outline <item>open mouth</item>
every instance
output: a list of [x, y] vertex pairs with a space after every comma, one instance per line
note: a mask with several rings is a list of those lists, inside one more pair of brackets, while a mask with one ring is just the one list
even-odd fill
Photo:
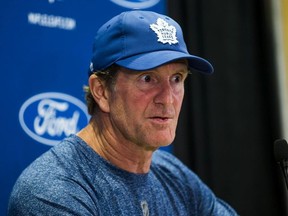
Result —
[[171, 119], [173, 118], [165, 117], [156, 116], [154, 117], [150, 118], [156, 121], [166, 122], [167, 121], [170, 119]]

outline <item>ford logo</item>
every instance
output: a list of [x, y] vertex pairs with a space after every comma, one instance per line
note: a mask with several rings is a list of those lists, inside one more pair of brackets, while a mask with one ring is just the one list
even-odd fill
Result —
[[126, 8], [137, 9], [142, 9], [151, 7], [157, 4], [161, 0], [133, 0], [109, 0], [116, 4]]
[[25, 101], [21, 107], [19, 113], [19, 118], [20, 124], [24, 131], [33, 139], [43, 144], [50, 145], [54, 145], [60, 142], [64, 138], [70, 135], [76, 133], [88, 123], [90, 117], [87, 113], [87, 109], [85, 104], [78, 99], [72, 96], [66, 94], [54, 92], [49, 92], [45, 93], [42, 93], [34, 96]]

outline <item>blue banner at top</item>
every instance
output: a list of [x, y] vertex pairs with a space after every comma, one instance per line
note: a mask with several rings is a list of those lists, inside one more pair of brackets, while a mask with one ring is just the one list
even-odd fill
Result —
[[0, 130], [2, 141], [0, 145], [0, 185], [1, 189], [0, 198], [0, 215], [6, 215], [9, 195], [18, 176], [31, 162], [65, 137], [78, 131], [88, 123], [89, 117], [87, 113], [84, 97], [83, 86], [87, 84], [88, 74], [87, 74], [92, 54], [92, 42], [98, 28], [112, 17], [123, 11], [134, 9], [150, 10], [161, 13], [165, 13], [166, 4], [165, 0], [60, 0], [11, 0], [0, 2], [0, 61], [1, 81], [0, 88], [2, 105], [0, 114], [1, 130]]

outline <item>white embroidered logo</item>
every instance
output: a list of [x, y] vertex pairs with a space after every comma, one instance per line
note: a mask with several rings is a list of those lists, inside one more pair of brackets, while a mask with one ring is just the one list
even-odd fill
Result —
[[177, 44], [178, 42], [176, 35], [176, 29], [174, 26], [170, 25], [164, 20], [162, 18], [158, 18], [156, 22], [156, 24], [152, 24], [151, 23], [150, 28], [157, 34], [158, 40], [156, 40], [164, 44], [167, 43], [169, 43], [169, 45], [173, 44]]
[[143, 214], [143, 216], [149, 216], [149, 210], [147, 201], [141, 201], [141, 206]]

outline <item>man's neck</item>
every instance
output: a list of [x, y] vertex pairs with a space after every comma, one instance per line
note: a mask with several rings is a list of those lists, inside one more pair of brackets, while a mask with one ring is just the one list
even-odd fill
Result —
[[152, 158], [153, 150], [147, 150], [140, 146], [125, 140], [117, 138], [113, 132], [108, 130], [105, 126], [101, 128], [101, 133], [96, 123], [92, 120], [85, 128], [80, 131], [77, 135], [81, 138], [96, 152], [102, 157], [107, 160], [114, 165], [122, 169], [132, 173], [148, 173], [150, 168]]

